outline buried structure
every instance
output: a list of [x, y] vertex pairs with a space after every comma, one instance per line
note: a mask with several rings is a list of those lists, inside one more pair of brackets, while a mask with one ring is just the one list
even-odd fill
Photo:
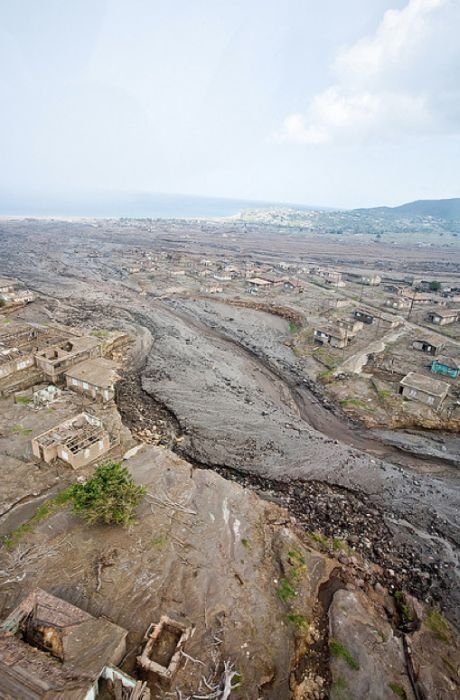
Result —
[[150, 625], [144, 637], [146, 641], [142, 654], [136, 658], [138, 666], [149, 681], [159, 681], [162, 685], [169, 686], [177, 671], [180, 663], [183, 647], [186, 642], [193, 634], [195, 630], [194, 626], [188, 627], [164, 615], [160, 619], [159, 623]]
[[96, 700], [100, 697], [127, 700], [150, 700], [150, 692], [145, 683], [135, 680], [117, 668], [126, 652], [127, 630], [102, 617], [96, 618], [77, 607], [38, 588], [30, 593], [0, 626], [0, 698], [21, 698], [26, 700]]

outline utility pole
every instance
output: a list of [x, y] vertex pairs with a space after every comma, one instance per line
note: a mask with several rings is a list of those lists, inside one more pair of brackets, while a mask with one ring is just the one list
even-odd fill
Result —
[[410, 308], [408, 313], [407, 320], [409, 320], [411, 316], [412, 311], [414, 304], [416, 292], [415, 288], [414, 290], [411, 302]]

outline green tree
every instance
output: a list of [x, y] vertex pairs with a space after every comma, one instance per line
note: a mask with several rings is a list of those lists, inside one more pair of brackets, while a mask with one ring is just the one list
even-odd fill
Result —
[[441, 286], [441, 282], [434, 280], [430, 282], [429, 287], [431, 291], [435, 291], [436, 292], [440, 290]]
[[133, 521], [136, 508], [142, 500], [146, 491], [145, 487], [136, 485], [126, 468], [115, 462], [110, 462], [97, 467], [93, 476], [83, 484], [76, 484], [71, 487], [70, 496], [74, 512], [80, 514], [90, 524], [97, 523], [114, 524], [125, 526]]

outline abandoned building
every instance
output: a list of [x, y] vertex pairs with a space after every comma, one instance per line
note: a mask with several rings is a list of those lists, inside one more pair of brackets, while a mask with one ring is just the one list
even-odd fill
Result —
[[357, 309], [353, 311], [353, 315], [357, 320], [361, 321], [365, 324], [369, 325], [373, 323], [374, 319], [374, 316], [367, 312], [361, 309]]
[[52, 344], [63, 341], [67, 336], [63, 336], [59, 329], [45, 328], [12, 322], [5, 327], [0, 333], [0, 379], [7, 377], [21, 371], [35, 366], [35, 354], [42, 349]]
[[440, 356], [433, 360], [430, 368], [432, 373], [448, 376], [454, 379], [458, 378], [460, 375], [460, 361], [446, 356]]
[[141, 655], [137, 657], [137, 664], [147, 679], [154, 682], [159, 681], [164, 686], [168, 687], [176, 674], [181, 660], [183, 646], [195, 631], [195, 627], [186, 625], [163, 615], [160, 619], [159, 623], [150, 625], [144, 636], [146, 643]]
[[2, 295], [10, 293], [14, 290], [15, 284], [14, 280], [7, 278], [0, 278], [0, 295]]
[[40, 460], [49, 463], [58, 458], [68, 463], [75, 469], [85, 466], [109, 451], [111, 444], [110, 437], [101, 420], [84, 412], [72, 418], [67, 420], [44, 433], [31, 440], [33, 455]]
[[315, 267], [311, 269], [310, 273], [321, 278], [327, 285], [331, 286], [342, 287], [346, 285], [343, 281], [341, 272], [335, 270], [318, 267]]
[[96, 400], [106, 401], [113, 400], [115, 393], [115, 385], [119, 378], [120, 378], [116, 371], [116, 366], [114, 362], [103, 358], [95, 358], [80, 363], [68, 370], [65, 374], [66, 384], [68, 388], [88, 396]]
[[25, 288], [16, 280], [1, 278], [0, 281], [0, 306], [8, 308], [12, 306], [22, 306], [35, 300], [35, 294], [29, 290]]
[[397, 327], [401, 323], [401, 319], [397, 316], [392, 314], [386, 313], [382, 311], [375, 312], [374, 318], [376, 322], [377, 327], [382, 329], [389, 330]]
[[284, 281], [284, 288], [288, 291], [295, 291], [302, 292], [304, 289], [304, 283], [300, 280], [296, 278], [291, 278]]
[[99, 339], [93, 337], [76, 337], [61, 343], [57, 344], [40, 351], [35, 356], [36, 366], [45, 374], [47, 378], [54, 382], [63, 377], [64, 373], [76, 364], [88, 359], [100, 356], [101, 351]]
[[355, 337], [359, 331], [363, 329], [363, 322], [358, 320], [354, 318], [344, 318], [337, 321], [337, 325], [341, 328], [345, 329], [348, 333], [348, 337], [351, 338]]
[[32, 591], [0, 625], [0, 698], [22, 698], [30, 700], [95, 700], [99, 697], [110, 698], [127, 698], [131, 700], [150, 700], [150, 692], [145, 683], [133, 679], [117, 667], [126, 653], [126, 638], [129, 632], [104, 617], [97, 618], [79, 608], [38, 588]]
[[338, 326], [326, 325], [315, 329], [314, 334], [314, 340], [316, 343], [324, 345], [329, 343], [332, 347], [343, 348], [347, 346], [349, 338], [347, 330]]
[[418, 338], [413, 341], [412, 346], [414, 349], [430, 354], [434, 356], [443, 350], [445, 343], [440, 339], [434, 336], [427, 335], [422, 338]]
[[444, 310], [438, 310], [428, 313], [427, 320], [432, 323], [440, 326], [447, 325], [453, 323], [457, 321], [459, 316], [459, 311], [454, 309], [448, 309]]
[[372, 286], [377, 286], [381, 284], [382, 279], [380, 275], [376, 273], [372, 273], [374, 274], [366, 274], [361, 277], [361, 283], [365, 285]]
[[450, 386], [448, 383], [414, 372], [410, 372], [401, 380], [399, 391], [405, 398], [421, 402], [436, 410], [440, 408], [449, 391]]
[[388, 307], [399, 310], [409, 309], [411, 304], [409, 300], [406, 298], [398, 296], [392, 297], [387, 297], [384, 304]]

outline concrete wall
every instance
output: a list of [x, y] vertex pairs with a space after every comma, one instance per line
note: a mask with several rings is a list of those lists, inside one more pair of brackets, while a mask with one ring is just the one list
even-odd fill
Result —
[[71, 465], [75, 469], [85, 466], [95, 460], [110, 449], [110, 439], [108, 434], [106, 434], [91, 446], [76, 453], [73, 453], [68, 450], [65, 445], [57, 445], [57, 456], [64, 461]]
[[114, 387], [103, 388], [81, 380], [66, 376], [66, 386], [72, 390], [90, 397], [96, 400], [107, 401], [114, 399], [115, 392]]
[[34, 359], [33, 355], [28, 355], [17, 358], [14, 358], [4, 364], [0, 365], [0, 379], [8, 376], [24, 369], [34, 366]]
[[94, 358], [100, 356], [100, 349], [98, 345], [94, 347], [59, 359], [52, 360], [36, 354], [36, 364], [39, 369], [44, 372], [51, 381], [55, 381], [65, 373], [65, 371], [77, 364], [85, 360]]
[[404, 387], [402, 393], [404, 397], [411, 400], [415, 400], [423, 403], [427, 405], [436, 410], [441, 406], [444, 397], [439, 397], [431, 395], [413, 388], [408, 387]]

